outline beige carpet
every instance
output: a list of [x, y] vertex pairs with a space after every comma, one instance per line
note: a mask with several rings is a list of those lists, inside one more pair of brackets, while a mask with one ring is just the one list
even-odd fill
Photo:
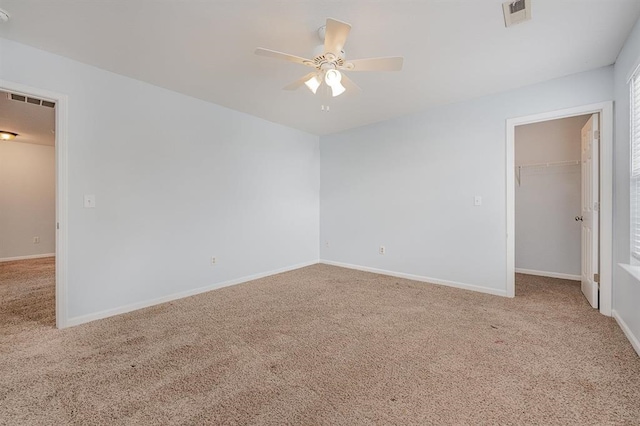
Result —
[[377, 424], [640, 424], [640, 360], [615, 322], [589, 307], [574, 282], [519, 275], [515, 300], [326, 266], [318, 265], [61, 331], [53, 329], [53, 302], [52, 279], [53, 265], [44, 261], [3, 264], [0, 271], [0, 424], [49, 424], [340, 424], [344, 425]]
[[[51, 257], [26, 261], [0, 262], [0, 336], [4, 337], [6, 333], [15, 334], [23, 329], [30, 330], [44, 326], [55, 327], [55, 258]], [[4, 345], [1, 349], [5, 349]]]

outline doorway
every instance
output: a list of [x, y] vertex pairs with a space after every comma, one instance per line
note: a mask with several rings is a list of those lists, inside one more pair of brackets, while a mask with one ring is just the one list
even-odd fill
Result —
[[35, 323], [41, 326], [55, 326], [55, 247], [56, 243], [55, 186], [55, 102], [0, 90], [0, 294], [2, 309], [0, 319], [5, 326], [16, 325], [23, 328], [29, 323]]
[[[38, 300], [44, 304], [52, 303], [49, 309], [49, 325], [64, 329], [67, 325], [67, 137], [67, 96], [61, 94], [0, 79], [0, 94], [12, 107], [27, 113], [27, 119], [23, 124], [17, 123], [20, 128], [12, 127], [18, 135], [11, 142], [12, 156], [18, 152], [27, 159], [27, 152], [43, 152], [49, 149], [48, 158], [54, 162], [48, 166], [53, 168], [53, 173], [48, 173], [49, 185], [53, 187], [53, 193], [48, 192], [49, 202], [48, 207], [36, 206], [23, 213], [25, 219], [36, 216], [49, 224], [42, 228], [30, 228], [13, 214], [14, 223], [19, 222], [13, 240], [25, 242], [27, 247], [13, 244], [8, 250], [15, 250], [15, 255], [0, 253], [0, 257], [8, 262], [0, 262], [0, 266], [6, 270], [6, 265], [21, 266], [14, 271], [7, 274], [10, 280], [25, 278], [38, 288], [46, 287], [46, 283], [42, 282], [44, 276], [51, 281], [48, 288], [49, 296]], [[32, 190], [35, 186], [35, 175], [43, 172], [37, 164], [31, 162], [22, 170], [13, 163], [13, 173], [23, 173], [22, 178]], [[48, 114], [54, 120], [46, 126], [41, 128], [35, 125], [37, 114]], [[13, 126], [10, 115], [3, 112], [0, 116], [0, 125]], [[33, 267], [19, 262], [36, 262]], [[6, 244], [7, 239], [5, 234], [0, 240]], [[40, 318], [46, 318], [48, 314], [44, 313]], [[45, 209], [47, 218], [42, 218]], [[48, 141], [44, 140], [48, 131]], [[31, 200], [37, 204], [41, 200]]]
[[[599, 114], [582, 115], [516, 126], [515, 131], [515, 233], [516, 273], [544, 277], [568, 280], [580, 283], [585, 296], [593, 307], [598, 307], [598, 292], [594, 285], [593, 275], [598, 273], [598, 213], [589, 207], [599, 202], [599, 179], [597, 165], [598, 141], [594, 144], [593, 137], [599, 127]], [[533, 278], [520, 277], [529, 281]]]
[[[591, 223], [591, 232], [599, 237], [597, 241], [597, 259], [592, 266], [599, 270], [599, 283], [595, 284], [596, 297], [595, 304], [602, 314], [611, 316], [612, 285], [611, 281], [612, 243], [612, 157], [613, 135], [613, 108], [612, 101], [568, 109], [509, 119], [506, 123], [506, 178], [507, 254], [506, 264], [507, 296], [515, 297], [516, 250], [516, 186], [518, 182], [515, 153], [516, 129], [519, 126], [581, 116], [590, 116], [597, 114], [598, 118], [591, 129], [593, 137], [598, 136], [600, 148], [591, 152], [592, 158], [599, 172], [599, 187], [593, 188], [599, 197], [595, 218]], [[585, 214], [575, 214], [573, 219], [582, 217], [583, 221], [578, 220], [582, 239]], [[572, 164], [561, 164], [553, 167], [561, 167], [570, 168]], [[581, 264], [580, 276], [581, 282], [585, 274]], [[580, 253], [581, 259], [590, 255], [582, 252], [582, 246]], [[567, 274], [576, 279], [579, 274]], [[582, 151], [580, 162], [584, 164]], [[579, 172], [584, 176], [584, 167]], [[586, 214], [594, 214], [593, 209]], [[581, 213], [585, 210], [581, 204]], [[593, 228], [594, 222], [598, 228]], [[582, 192], [579, 199], [583, 199]], [[576, 159], [570, 158], [569, 162]], [[525, 177], [521, 174], [521, 179]]]

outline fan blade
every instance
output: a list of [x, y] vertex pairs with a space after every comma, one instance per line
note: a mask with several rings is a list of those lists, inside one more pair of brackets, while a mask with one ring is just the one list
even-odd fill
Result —
[[316, 72], [312, 72], [291, 83], [283, 88], [283, 90], [295, 90], [304, 85], [306, 81], [307, 81], [316, 75]]
[[315, 66], [312, 61], [304, 58], [284, 53], [268, 49], [262, 48], [258, 48], [254, 51], [256, 55], [285, 60], [288, 61], [308, 66]]
[[326, 23], [325, 37], [324, 50], [326, 54], [328, 52], [338, 56], [340, 55], [350, 31], [351, 25], [347, 23], [330, 18], [327, 18]]
[[383, 58], [372, 58], [352, 60], [348, 61], [343, 68], [344, 69], [350, 71], [398, 71], [402, 69], [403, 63], [403, 57], [385, 57]]
[[357, 94], [361, 92], [363, 90], [355, 83], [344, 73], [342, 73], [342, 79], [341, 81], [346, 89], [347, 93], [350, 94]]

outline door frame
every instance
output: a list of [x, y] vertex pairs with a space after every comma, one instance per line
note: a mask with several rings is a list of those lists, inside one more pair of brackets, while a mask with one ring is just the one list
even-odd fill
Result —
[[507, 297], [515, 297], [515, 180], [514, 176], [515, 164], [515, 126], [530, 124], [546, 121], [598, 113], [600, 117], [600, 193], [600, 298], [599, 309], [602, 314], [608, 316], [612, 316], [612, 255], [613, 233], [613, 101], [604, 102], [506, 119], [506, 234], [507, 238], [506, 247], [506, 267]]
[[7, 91], [51, 101], [56, 103], [55, 112], [55, 134], [56, 206], [56, 252], [55, 263], [56, 271], [55, 275], [56, 319], [56, 327], [60, 329], [67, 327], [68, 321], [68, 297], [67, 292], [68, 262], [68, 143], [68, 99], [67, 95], [28, 86], [18, 83], [0, 79], [0, 91]]

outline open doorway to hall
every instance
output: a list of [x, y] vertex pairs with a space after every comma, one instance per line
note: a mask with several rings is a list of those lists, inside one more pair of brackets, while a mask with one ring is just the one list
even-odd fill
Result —
[[55, 281], [56, 227], [56, 186], [55, 103], [17, 93], [0, 91], [0, 327], [24, 327], [31, 323], [56, 327]]
[[519, 290], [519, 283], [574, 285], [581, 290], [591, 306], [598, 308], [599, 234], [599, 153], [600, 123], [599, 114], [582, 115], [522, 125], [515, 127], [515, 246], [516, 296]]

